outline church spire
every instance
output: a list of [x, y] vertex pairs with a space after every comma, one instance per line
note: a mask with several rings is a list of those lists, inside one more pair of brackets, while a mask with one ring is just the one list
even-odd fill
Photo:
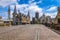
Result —
[[8, 19], [10, 19], [10, 6], [8, 6]]
[[36, 12], [35, 14], [35, 18], [39, 19], [39, 12]]
[[16, 13], [16, 6], [15, 4], [14, 13]]
[[30, 16], [30, 15], [29, 10], [27, 16], [31, 17]]
[[58, 7], [58, 16], [60, 13], [60, 7]]

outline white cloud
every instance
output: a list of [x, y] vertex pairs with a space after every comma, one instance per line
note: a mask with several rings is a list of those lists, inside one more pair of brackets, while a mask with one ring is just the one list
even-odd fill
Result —
[[[16, 8], [18, 12], [19, 9], [20, 11], [21, 12], [26, 14], [27, 13], [23, 11], [26, 11], [28, 10], [28, 8], [29, 5], [27, 4], [20, 4], [22, 5], [16, 4]], [[11, 6], [11, 10], [14, 10], [15, 5], [11, 5], [10, 8]]]
[[18, 1], [16, 0], [0, 0], [0, 6], [5, 7], [10, 4], [15, 3]]
[[[27, 7], [29, 5], [27, 4], [20, 4], [22, 5], [16, 4], [17, 9], [24, 8], [22, 7]], [[15, 5], [13, 5], [9, 6], [13, 9], [14, 9]]]
[[[21, 5], [17, 4], [16, 7], [18, 11], [20, 8], [20, 11], [23, 10], [21, 11], [28, 10], [26, 11], [30, 10], [34, 11], [37, 12], [35, 11], [42, 12], [42, 8], [40, 8], [36, 5], [34, 5], [22, 4]], [[16, 5], [11, 5], [11, 9], [14, 9], [14, 6]]]
[[57, 7], [55, 6], [50, 7], [47, 11], [53, 11], [57, 9]]
[[[16, 2], [21, 0], [0, 0], [0, 6], [5, 7], [9, 5], [11, 6], [11, 17], [10, 15], [11, 19], [13, 17], [12, 12], [13, 14], [14, 7], [15, 5], [13, 4], [16, 4], [17, 10], [21, 10], [19, 11], [23, 13], [26, 15], [27, 15], [28, 11], [29, 10], [31, 17], [31, 18], [35, 16], [35, 12], [38, 11], [40, 16], [43, 14], [42, 9], [43, 8], [40, 8], [35, 4], [40, 3], [41, 3], [41, 1], [37, 2], [32, 2], [36, 0], [29, 0], [29, 4], [22, 4], [20, 5]], [[3, 16], [3, 19], [8, 17], [8, 12], [6, 12], [4, 13], [3, 11], [4, 15], [5, 15], [7, 16]]]
[[35, 5], [43, 2], [41, 1], [43, 0], [41, 0], [37, 2], [34, 0], [29, 0], [29, 5]]
[[39, 15], [42, 16], [43, 12], [42, 10], [44, 9], [40, 8], [36, 5], [32, 6], [29, 6], [29, 10], [31, 11], [31, 16], [34, 17], [35, 17], [35, 13], [38, 12], [39, 12]]
[[40, 8], [36, 5], [32, 6], [31, 7], [30, 5], [29, 10], [39, 11], [37, 12], [42, 12], [42, 8]]
[[13, 11], [10, 12], [10, 17], [13, 18], [13, 13], [12, 15]]
[[29, 0], [29, 4], [33, 2], [34, 1], [36, 0]]
[[[21, 10], [19, 11], [25, 14], [27, 14], [28, 10], [30, 11], [31, 18], [34, 17], [35, 17], [35, 12], [38, 11], [41, 18], [42, 14], [43, 16], [43, 11], [41, 10], [44, 10], [36, 5], [23, 4], [19, 5], [18, 3], [16, 6], [18, 11], [19, 8]], [[44, 14], [47, 16], [51, 16], [51, 18], [55, 18], [57, 14], [57, 12], [52, 12], [54, 13], [48, 13]], [[51, 11], [49, 10], [53, 10], [57, 7], [52, 7], [48, 10]], [[14, 8], [14, 5], [11, 5], [11, 8]]]
[[55, 18], [57, 14], [57, 7], [55, 6], [50, 7], [47, 11], [48, 11], [52, 12], [50, 14], [49, 12], [44, 15], [48, 16], [51, 16], [51, 18]]
[[2, 15], [2, 19], [4, 19], [8, 18], [8, 12], [2, 12], [0, 15], [1, 17]]
[[44, 14], [47, 16], [51, 16], [51, 18], [55, 18], [57, 14], [57, 12], [53, 12], [55, 13], [48, 13]]
[[[3, 12], [2, 14], [3, 16], [2, 17], [3, 19], [7, 19], [8, 17], [8, 12]], [[12, 12], [13, 14], [13, 11], [11, 11], [10, 14], [10, 18], [14, 17], [13, 16]]]
[[[18, 10], [20, 10], [20, 12], [26, 15], [27, 15], [28, 11], [29, 10], [31, 17], [31, 18], [35, 16], [35, 12], [39, 12], [40, 17], [43, 13], [42, 10], [44, 10], [36, 5], [34, 5], [24, 4], [18, 5], [20, 4], [16, 4], [17, 11]], [[14, 5], [11, 5], [11, 9], [14, 9]]]
[[38, 4], [43, 2], [42, 1], [43, 0], [38, 1], [40, 2], [37, 2]]

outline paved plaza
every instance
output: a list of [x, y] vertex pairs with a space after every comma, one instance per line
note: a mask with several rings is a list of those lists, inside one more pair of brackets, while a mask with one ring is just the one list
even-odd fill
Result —
[[60, 40], [60, 35], [54, 32], [50, 29], [49, 29], [45, 26], [41, 24], [29, 24], [25, 25], [21, 25], [8, 27], [0, 27], [0, 40]]

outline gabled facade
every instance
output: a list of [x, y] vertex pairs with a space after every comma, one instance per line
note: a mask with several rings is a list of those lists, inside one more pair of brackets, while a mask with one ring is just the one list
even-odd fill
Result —
[[54, 21], [55, 24], [60, 24], [60, 7], [58, 7], [58, 10], [57, 15]]
[[30, 18], [29, 11], [27, 16], [23, 14], [18, 10], [18, 14], [16, 11], [16, 6], [15, 6], [13, 14], [13, 23], [14, 25], [18, 24], [16, 25], [21, 24], [29, 24], [30, 22]]
[[43, 14], [40, 18], [40, 23], [45, 24], [46, 22], [46, 16]]

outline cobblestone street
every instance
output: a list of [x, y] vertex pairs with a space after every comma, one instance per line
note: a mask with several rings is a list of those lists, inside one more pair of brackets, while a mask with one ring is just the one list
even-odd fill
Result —
[[34, 24], [36, 25], [32, 24], [34, 25], [28, 24], [26, 25], [22, 25], [14, 26], [6, 28], [4, 27], [0, 27], [0, 40], [60, 40], [60, 35], [54, 32], [43, 25], [39, 24]]

